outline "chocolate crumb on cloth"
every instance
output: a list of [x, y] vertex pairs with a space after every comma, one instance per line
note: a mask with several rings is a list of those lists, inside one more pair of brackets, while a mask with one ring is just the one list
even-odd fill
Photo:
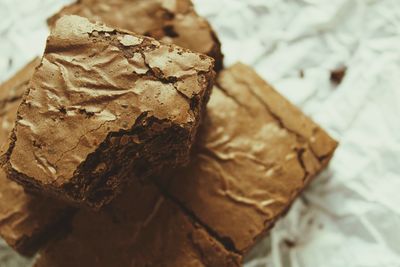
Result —
[[48, 244], [46, 248], [40, 252], [35, 267], [86, 267], [90, 266], [103, 267], [119, 266], [142, 267], [175, 267], [179, 266], [192, 267], [228, 267], [241, 266], [241, 256], [228, 251], [212, 237], [199, 225], [195, 223], [182, 212], [174, 203], [162, 196], [155, 185], [148, 184], [143, 186], [138, 183], [124, 193], [103, 210], [97, 213], [81, 210], [73, 220], [70, 233], [63, 238]]
[[218, 71], [222, 69], [223, 61], [223, 56], [221, 52], [221, 45], [213, 30], [207, 21], [196, 13], [191, 0], [84, 0], [80, 0], [62, 9], [56, 14], [48, 20], [49, 24], [53, 25], [57, 19], [63, 15], [69, 14], [73, 14], [89, 18], [94, 21], [102, 21], [112, 27], [124, 29], [155, 38], [164, 42], [173, 43], [196, 52], [206, 54], [216, 59], [215, 68]]
[[10, 177], [29, 189], [50, 194], [77, 204], [83, 204], [98, 209], [112, 200], [129, 181], [138, 178], [143, 179], [152, 174], [159, 172], [165, 167], [172, 167], [187, 163], [202, 112], [208, 100], [213, 83], [213, 58], [172, 45], [162, 44], [154, 39], [92, 23], [80, 16], [65, 16], [58, 20], [49, 37], [41, 64], [36, 70], [29, 85], [29, 91], [19, 109], [11, 145], [7, 155], [7, 170]]
[[331, 71], [330, 75], [330, 79], [332, 83], [336, 84], [334, 85], [339, 85], [342, 81], [346, 74], [347, 68], [348, 67], [343, 66], [341, 67], [340, 67]]
[[[31, 255], [51, 236], [53, 231], [59, 230], [63, 223], [73, 211], [62, 204], [44, 197], [38, 196], [25, 192], [22, 186], [8, 179], [5, 172], [0, 168], [0, 236], [12, 247], [21, 254], [27, 255]], [[11, 134], [17, 114], [17, 110], [22, 100], [22, 96], [26, 91], [35, 67], [39, 65], [40, 61], [38, 58], [29, 63], [13, 77], [0, 86], [0, 123], [1, 127], [0, 140], [1, 153], [3, 153], [8, 149], [9, 143], [9, 135]]]
[[194, 147], [194, 156], [189, 167], [177, 170], [177, 174], [164, 177], [158, 180], [162, 188], [190, 214], [214, 233], [217, 238], [233, 251], [244, 254], [272, 227], [276, 220], [286, 212], [296, 197], [316, 175], [327, 165], [333, 154], [337, 144], [328, 134], [272, 88], [249, 67], [242, 64], [237, 64], [221, 72], [217, 80], [218, 88], [214, 88], [207, 110], [207, 115], [200, 131], [197, 143]]

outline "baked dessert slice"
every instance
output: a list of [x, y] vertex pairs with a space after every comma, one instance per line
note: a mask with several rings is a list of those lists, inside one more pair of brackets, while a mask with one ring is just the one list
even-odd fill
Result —
[[191, 214], [215, 233], [219, 240], [233, 251], [245, 255], [288, 209], [299, 194], [327, 165], [337, 146], [337, 142], [333, 139], [320, 127], [266, 83], [249, 67], [239, 63], [221, 72], [207, 108], [207, 114], [195, 148], [193, 158], [189, 166], [170, 175], [164, 175], [158, 180], [167, 194], [178, 202]]
[[212, 28], [206, 20], [197, 14], [190, 0], [87, 0], [80, 0], [65, 7], [47, 21], [50, 25], [54, 25], [57, 19], [64, 15], [71, 14], [82, 16], [94, 21], [102, 21], [112, 27], [125, 29], [143, 35], [149, 36], [169, 43], [173, 43], [193, 51], [209, 55], [215, 59], [215, 69], [218, 71], [222, 69], [223, 63], [223, 56], [221, 52], [221, 45], [217, 37]]
[[133, 188], [125, 192], [106, 208], [98, 213], [81, 210], [74, 219], [71, 226], [71, 232], [62, 239], [51, 243], [40, 252], [35, 267], [67, 267], [71, 266], [80, 267], [94, 266], [99, 267], [121, 266], [144, 267], [158, 266], [171, 267], [181, 266], [190, 267], [229, 267], [240, 266], [241, 257], [234, 253], [228, 251], [210, 235], [204, 228], [187, 217], [174, 203], [162, 196], [156, 186], [149, 184], [145, 185], [135, 184]]
[[[0, 167], [0, 236], [13, 248], [21, 254], [29, 256], [35, 253], [41, 245], [47, 241], [55, 232], [61, 229], [64, 224], [72, 214], [72, 209], [57, 201], [31, 193], [25, 192], [24, 188], [15, 182], [8, 179], [5, 172]], [[9, 148], [9, 137], [12, 131], [17, 114], [17, 110], [22, 100], [22, 96], [27, 90], [29, 81], [36, 67], [41, 61], [37, 58], [29, 63], [11, 78], [0, 86], [0, 149], [3, 154]]]
[[79, 16], [64, 16], [57, 22], [48, 39], [44, 55], [29, 84], [29, 89], [19, 109], [10, 147], [6, 155], [7, 163], [5, 167], [10, 177], [28, 189], [49, 194], [76, 204], [84, 204], [97, 210], [109, 202], [133, 179], [143, 179], [164, 169], [184, 164], [188, 161], [189, 152], [204, 108], [208, 100], [213, 83], [213, 59], [173, 45], [163, 44], [151, 38], [93, 23]]

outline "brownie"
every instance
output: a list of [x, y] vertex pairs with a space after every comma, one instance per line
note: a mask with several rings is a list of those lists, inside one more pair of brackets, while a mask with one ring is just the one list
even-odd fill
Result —
[[7, 161], [6, 169], [10, 177], [28, 189], [49, 194], [76, 204], [84, 204], [94, 209], [98, 209], [112, 200], [126, 184], [135, 179], [143, 179], [168, 167], [178, 166], [187, 162], [201, 116], [212, 88], [214, 75], [212, 58], [173, 45], [163, 44], [151, 38], [93, 23], [82, 17], [72, 15], [59, 18], [48, 39], [44, 55], [29, 84], [29, 90], [18, 110], [18, 118], [13, 132], [11, 146], [6, 155]]
[[243, 255], [259, 240], [288, 209], [297, 196], [318, 173], [326, 167], [338, 144], [326, 132], [278, 93], [264, 81], [249, 67], [239, 63], [221, 72], [207, 108], [207, 115], [194, 150], [194, 155], [191, 163], [188, 167], [173, 174], [164, 176], [158, 180], [164, 190], [200, 222], [212, 231], [216, 237], [230, 249]]
[[103, 267], [120, 266], [143, 267], [174, 267], [179, 266], [192, 267], [227, 267], [240, 266], [241, 257], [234, 253], [228, 251], [210, 235], [199, 224], [195, 223], [173, 203], [161, 195], [153, 184], [137, 184], [117, 198], [109, 206], [97, 213], [81, 210], [73, 220], [71, 232], [63, 238], [49, 244], [44, 250], [40, 252], [35, 267], [85, 267], [90, 266]]
[[[73, 211], [59, 202], [25, 192], [23, 187], [12, 181], [7, 178], [5, 173], [0, 167], [0, 235], [8, 244], [20, 253], [26, 255], [32, 255], [40, 246], [44, 241], [52, 235], [53, 231], [57, 230]], [[35, 67], [39, 64], [40, 60], [36, 59], [27, 65], [13, 77], [0, 86], [0, 142], [1, 152], [3, 153], [8, 149], [9, 141], [9, 136], [13, 128], [17, 113], [17, 110], [22, 100], [22, 96], [25, 92]]]
[[80, 0], [64, 8], [48, 20], [49, 24], [53, 25], [58, 18], [66, 14], [73, 14], [86, 17], [94, 21], [102, 21], [113, 27], [120, 28], [135, 32], [139, 34], [146, 35], [166, 42], [173, 43], [193, 51], [209, 55], [215, 59], [215, 68], [218, 72], [222, 68], [223, 62], [223, 56], [221, 52], [221, 45], [209, 23], [195, 12], [192, 2], [189, 0], [122, 0]]

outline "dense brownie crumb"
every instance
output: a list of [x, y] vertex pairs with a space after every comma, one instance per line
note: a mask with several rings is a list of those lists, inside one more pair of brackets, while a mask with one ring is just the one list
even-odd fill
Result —
[[331, 71], [330, 75], [330, 79], [334, 84], [339, 85], [342, 81], [346, 73], [347, 69], [347, 67], [341, 67]]
[[299, 74], [300, 78], [304, 78], [305, 74], [304, 75], [304, 70], [301, 69], [299, 72]]

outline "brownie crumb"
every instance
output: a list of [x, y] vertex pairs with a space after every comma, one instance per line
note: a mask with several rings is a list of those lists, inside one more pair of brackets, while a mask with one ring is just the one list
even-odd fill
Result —
[[304, 78], [304, 70], [301, 69], [299, 72], [299, 74], [300, 78]]
[[293, 241], [288, 239], [284, 239], [284, 242], [287, 247], [292, 248], [296, 246], [296, 243]]
[[346, 73], [347, 69], [347, 67], [341, 67], [331, 71], [330, 78], [331, 82], [332, 82], [337, 85], [339, 85], [342, 81]]

